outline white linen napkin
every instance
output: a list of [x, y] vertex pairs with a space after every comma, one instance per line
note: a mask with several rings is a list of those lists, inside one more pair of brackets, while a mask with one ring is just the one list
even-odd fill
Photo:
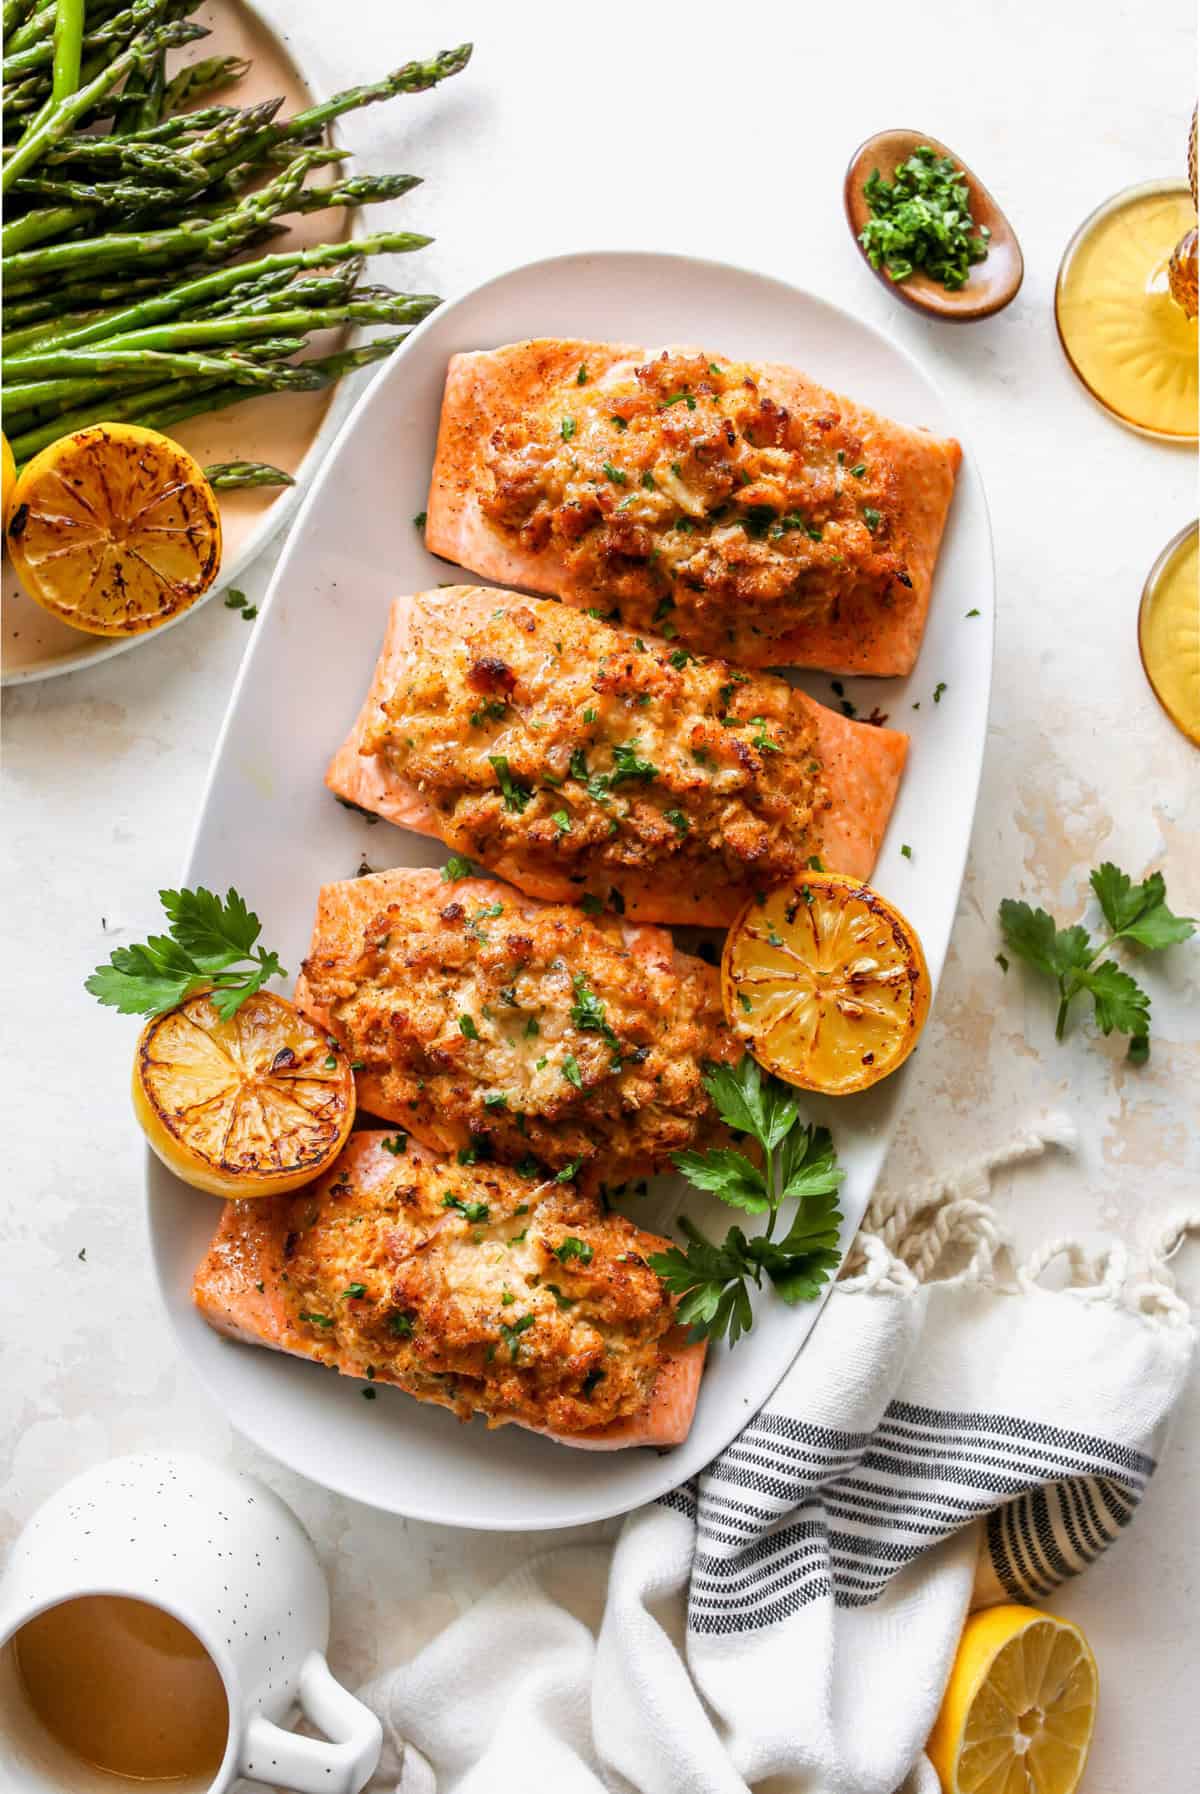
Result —
[[[377, 1677], [361, 1694], [385, 1722], [385, 1754], [372, 1788], [391, 1794], [492, 1794], [511, 1787], [547, 1794], [806, 1794], [936, 1794], [937, 1781], [923, 1754], [968, 1607], [1003, 1600], [1038, 1602], [1106, 1549], [1132, 1517], [1154, 1466], [1164, 1422], [1186, 1377], [1195, 1335], [1165, 1260], [1200, 1215], [1180, 1217], [1137, 1267], [1120, 1245], [1091, 1261], [1075, 1242], [1051, 1242], [1028, 1267], [1012, 1272], [987, 1195], [989, 1170], [1068, 1142], [1064, 1124], [1049, 1122], [952, 1178], [873, 1205], [818, 1326], [766, 1406], [700, 1477], [627, 1518], [616, 1545], [552, 1549], [511, 1575], [407, 1664]], [[1068, 1286], [1046, 1289], [1038, 1278], [1064, 1258]]]

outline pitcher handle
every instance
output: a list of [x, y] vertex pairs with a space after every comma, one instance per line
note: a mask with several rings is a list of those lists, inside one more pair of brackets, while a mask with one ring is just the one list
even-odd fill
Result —
[[256, 1714], [248, 1721], [239, 1773], [249, 1779], [286, 1788], [298, 1794], [359, 1794], [378, 1766], [382, 1745], [382, 1727], [377, 1717], [334, 1678], [322, 1653], [313, 1652], [304, 1660], [299, 1677], [298, 1696], [303, 1715], [324, 1732], [329, 1742], [308, 1738], [286, 1730]]

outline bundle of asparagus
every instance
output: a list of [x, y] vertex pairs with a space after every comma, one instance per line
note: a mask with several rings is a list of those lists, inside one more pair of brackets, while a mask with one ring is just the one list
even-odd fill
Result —
[[[363, 175], [306, 185], [313, 169], [338, 166], [346, 154], [322, 141], [325, 127], [340, 115], [380, 100], [424, 91], [464, 68], [472, 46], [461, 45], [280, 120], [278, 99], [249, 106], [195, 104], [238, 81], [249, 66], [235, 57], [211, 57], [166, 76], [166, 53], [209, 34], [190, 19], [200, 0], [4, 0], [2, 277], [3, 425], [19, 465], [62, 434], [99, 421], [130, 421], [162, 429], [266, 391], [313, 390], [387, 355], [439, 302], [436, 296], [405, 293], [361, 280], [368, 256], [417, 250], [432, 239], [395, 230], [308, 249], [249, 255], [285, 229], [282, 217], [397, 198], [419, 183], [412, 175]], [[337, 353], [302, 358], [309, 333], [349, 324], [395, 325], [401, 329]], [[220, 467], [220, 487], [265, 483], [274, 470], [239, 460]]]

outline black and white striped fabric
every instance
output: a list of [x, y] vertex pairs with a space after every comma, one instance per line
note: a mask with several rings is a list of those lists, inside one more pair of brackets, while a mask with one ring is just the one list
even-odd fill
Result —
[[688, 1485], [663, 1501], [696, 1521], [698, 1537], [689, 1594], [688, 1625], [693, 1633], [731, 1633], [769, 1626], [814, 1600], [831, 1600], [839, 1607], [867, 1606], [879, 1598], [896, 1575], [939, 1541], [981, 1518], [990, 1573], [1013, 1601], [1037, 1602], [1095, 1558], [1133, 1517], [1155, 1460], [1129, 1445], [1012, 1414], [944, 1409], [892, 1399], [873, 1432], [847, 1432], [771, 1411], [761, 1413], [707, 1471], [698, 1490]]

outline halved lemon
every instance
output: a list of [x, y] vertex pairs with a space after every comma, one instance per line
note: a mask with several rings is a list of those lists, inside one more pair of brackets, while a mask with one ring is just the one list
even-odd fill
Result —
[[813, 870], [746, 906], [727, 936], [722, 963], [722, 995], [728, 1022], [756, 1059], [790, 1084], [833, 1095], [863, 1090], [896, 1069], [912, 1051], [926, 1019], [930, 1001], [930, 980], [919, 937], [901, 913], [868, 885], [840, 874]]
[[1085, 1768], [1095, 1720], [1098, 1691], [1098, 1670], [1085, 1636], [1074, 1624], [1025, 1606], [1007, 1604], [973, 1613], [966, 1622], [939, 1716], [925, 1748], [946, 1794], [1074, 1794]]
[[282, 997], [262, 990], [246, 1000], [229, 1021], [222, 1021], [208, 995], [197, 995], [148, 1023], [138, 1041], [133, 1070], [134, 1110], [154, 1152], [184, 1182], [219, 1196], [245, 1198], [295, 1190], [323, 1172], [346, 1144], [356, 1110], [353, 1072], [342, 1048]]
[[188, 609], [214, 582], [221, 560], [221, 525], [215, 496], [198, 463], [177, 443], [153, 430], [122, 423], [91, 426], [50, 444], [30, 461], [18, 477], [5, 515], [6, 538], [16, 571], [26, 592], [43, 608], [72, 627], [108, 638], [135, 635], [155, 629]]

